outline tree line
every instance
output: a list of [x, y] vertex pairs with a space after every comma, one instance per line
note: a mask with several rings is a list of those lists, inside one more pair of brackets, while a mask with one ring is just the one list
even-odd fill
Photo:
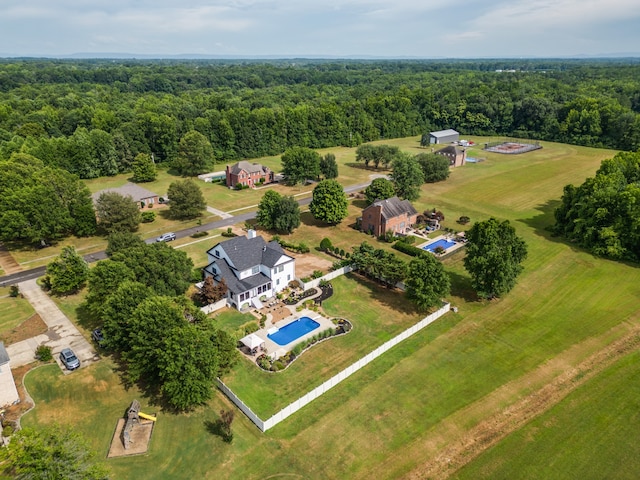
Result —
[[155, 162], [176, 162], [182, 144], [193, 145], [193, 131], [202, 135], [211, 145], [213, 157], [222, 162], [280, 154], [290, 147], [322, 148], [340, 145], [355, 146], [368, 141], [417, 135], [433, 130], [454, 128], [468, 135], [504, 135], [629, 150], [640, 149], [640, 67], [635, 61], [511, 61], [509, 67], [517, 71], [507, 73], [490, 70], [506, 68], [505, 61], [414, 62], [410, 61], [340, 62], [206, 62], [64, 61], [19, 60], [0, 62], [0, 159], [7, 159], [15, 152], [29, 153], [50, 166], [57, 166], [86, 179], [130, 171], [135, 157], [141, 153], [152, 155]]

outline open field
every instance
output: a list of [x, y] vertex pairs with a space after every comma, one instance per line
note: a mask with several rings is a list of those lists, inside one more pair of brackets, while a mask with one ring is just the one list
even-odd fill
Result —
[[[424, 186], [417, 210], [436, 207], [446, 215], [445, 225], [453, 227], [459, 215], [468, 215], [472, 222], [494, 216], [511, 221], [530, 249], [517, 287], [502, 300], [477, 302], [462, 264], [463, 252], [444, 260], [452, 281], [451, 303], [460, 308], [404, 342], [264, 435], [238, 411], [233, 426], [235, 439], [229, 446], [206, 427], [229, 402], [218, 392], [208, 406], [182, 416], [162, 412], [147, 456], [108, 461], [115, 478], [264, 478], [277, 475], [304, 478], [421, 478], [422, 467], [487, 419], [497, 415], [639, 327], [638, 290], [640, 271], [637, 266], [596, 258], [554, 237], [545, 228], [553, 222], [553, 210], [566, 183], [578, 184], [597, 169], [602, 159], [612, 157], [614, 152], [542, 142], [544, 149], [517, 156], [477, 153], [487, 161], [455, 169], [448, 181]], [[626, 470], [611, 471], [610, 456], [623, 463], [625, 452], [638, 457], [627, 445], [638, 423], [631, 403], [638, 393], [627, 384], [637, 377], [638, 353], [632, 353], [586, 383], [567, 398], [501, 444], [459, 474], [469, 478], [513, 478], [525, 461], [542, 466], [547, 458], [561, 462], [586, 444], [582, 434], [592, 438], [608, 424], [602, 412], [617, 412], [603, 436], [610, 448], [589, 447], [589, 455], [575, 455], [585, 477], [606, 478], [612, 471], [624, 477]], [[373, 348], [357, 339], [361, 332], [382, 343], [402, 324], [421, 317], [399, 301], [395, 304], [366, 283], [343, 278], [335, 281], [336, 299], [324, 303], [329, 314], [354, 318], [354, 309], [370, 308], [357, 314], [364, 319], [349, 335], [315, 346], [284, 372], [259, 378], [241, 365], [228, 380], [245, 389], [248, 402], [263, 414], [312, 387], [349, 362], [348, 357]], [[25, 426], [58, 421], [76, 426], [101, 454], [106, 454], [115, 420], [135, 397], [141, 400], [146, 411], [158, 411], [158, 407], [148, 406], [135, 387], [125, 391], [109, 359], [67, 376], [48, 366], [31, 372], [25, 380], [39, 406], [24, 418]], [[298, 241], [304, 238], [312, 248], [326, 235], [343, 248], [371, 238], [343, 227], [317, 228], [307, 224], [291, 236]], [[385, 142], [414, 144], [414, 138]], [[630, 459], [631, 472], [637, 471], [637, 460]], [[573, 435], [569, 441], [561, 435], [565, 429]], [[621, 424], [633, 414], [628, 430]], [[348, 349], [340, 349], [340, 342], [351, 342]], [[519, 465], [517, 456], [529, 445]], [[352, 205], [350, 214], [357, 217], [357, 209]]]

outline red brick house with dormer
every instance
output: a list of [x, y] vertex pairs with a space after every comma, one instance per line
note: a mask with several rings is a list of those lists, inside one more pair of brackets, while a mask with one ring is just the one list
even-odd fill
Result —
[[417, 212], [408, 200], [400, 200], [397, 196], [384, 200], [377, 200], [369, 206], [364, 209], [362, 215], [361, 227], [362, 231], [377, 236], [382, 236], [388, 231], [392, 231], [396, 234], [405, 234], [411, 225], [416, 223], [417, 216]]
[[274, 180], [274, 172], [269, 169], [269, 168], [256, 163], [251, 163], [247, 161], [241, 161], [231, 166], [227, 165], [226, 170], [226, 185], [229, 187], [235, 187], [238, 183], [249, 187], [253, 187], [257, 185], [272, 183]]

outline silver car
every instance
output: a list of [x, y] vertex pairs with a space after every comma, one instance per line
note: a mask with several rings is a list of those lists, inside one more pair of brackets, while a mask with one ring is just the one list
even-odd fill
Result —
[[171, 241], [176, 240], [176, 234], [172, 232], [167, 233], [163, 234], [162, 235], [156, 238], [156, 242], [167, 242]]
[[73, 351], [69, 348], [64, 348], [60, 353], [60, 359], [67, 369], [68, 370], [74, 370], [80, 367], [80, 360], [76, 356]]

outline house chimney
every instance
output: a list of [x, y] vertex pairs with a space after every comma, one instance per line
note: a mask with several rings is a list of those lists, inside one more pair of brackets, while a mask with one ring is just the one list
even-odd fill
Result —
[[256, 231], [253, 229], [249, 229], [247, 232], [247, 238], [250, 239], [256, 238]]

